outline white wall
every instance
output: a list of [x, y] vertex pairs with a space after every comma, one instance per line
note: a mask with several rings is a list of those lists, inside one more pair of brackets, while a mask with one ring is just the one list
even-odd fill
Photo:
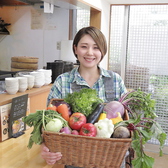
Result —
[[57, 50], [57, 42], [64, 40], [68, 40], [69, 26], [69, 10], [65, 9], [58, 8], [54, 8], [54, 14], [44, 14], [43, 9], [38, 5], [33, 6], [22, 6], [14, 7], [16, 6], [8, 7], [4, 7], [0, 8], [0, 17], [7, 23], [11, 23], [11, 26], [6, 27], [10, 30], [10, 35], [4, 36], [0, 35], [0, 70], [11, 70], [11, 56], [33, 56], [39, 58], [39, 68], [46, 66], [46, 62], [52, 62], [55, 60], [60, 59], [60, 50]]
[[[109, 32], [110, 24], [109, 26], [110, 21], [109, 23], [110, 19], [110, 2], [109, 4], [108, 0], [85, 0], [84, 1], [93, 6], [101, 10], [102, 13], [101, 18], [101, 30], [105, 36], [108, 44], [109, 39], [108, 41], [109, 37]], [[106, 69], [108, 68], [108, 52], [100, 64], [100, 66]], [[96, 1], [96, 3], [94, 2]]]
[[[60, 51], [56, 47], [58, 42], [62, 40], [68, 40], [69, 15], [69, 11], [66, 9], [58, 8], [54, 8], [54, 14], [44, 14], [43, 9], [42, 10], [38, 4], [34, 6], [2, 7], [0, 10], [0, 15], [7, 23], [11, 23], [11, 26], [6, 27], [10, 30], [10, 35], [5, 36], [5, 38], [1, 38], [0, 45], [0, 70], [10, 70], [11, 66], [11, 56], [33, 56], [39, 58], [39, 68], [46, 66], [46, 62], [52, 62], [57, 59], [60, 59]], [[108, 43], [109, 33], [109, 23], [110, 5], [107, 1], [101, 0], [93, 1], [95, 0], [89, 0], [88, 3], [102, 10], [101, 25], [101, 29], [105, 36]], [[107, 69], [107, 54], [101, 63], [101, 66]], [[36, 25], [37, 29], [30, 28]]]

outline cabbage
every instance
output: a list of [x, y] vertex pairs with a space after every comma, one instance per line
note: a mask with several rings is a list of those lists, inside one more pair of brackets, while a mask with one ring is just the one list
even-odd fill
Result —
[[63, 126], [63, 124], [61, 120], [57, 118], [55, 118], [51, 120], [46, 124], [46, 131], [48, 131], [59, 132]]

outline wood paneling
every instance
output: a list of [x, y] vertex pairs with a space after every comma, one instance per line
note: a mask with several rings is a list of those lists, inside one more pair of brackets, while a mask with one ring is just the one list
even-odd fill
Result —
[[97, 10], [93, 8], [91, 8], [90, 11], [90, 26], [93, 26], [99, 29], [101, 28], [101, 11]]

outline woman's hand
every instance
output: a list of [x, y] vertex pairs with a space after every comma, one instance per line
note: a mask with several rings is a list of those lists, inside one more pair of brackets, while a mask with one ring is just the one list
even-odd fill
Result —
[[48, 163], [46, 164], [52, 165], [56, 163], [56, 161], [60, 160], [62, 156], [63, 155], [59, 152], [55, 153], [49, 152], [49, 150], [43, 143], [41, 146], [41, 155], [43, 159]]

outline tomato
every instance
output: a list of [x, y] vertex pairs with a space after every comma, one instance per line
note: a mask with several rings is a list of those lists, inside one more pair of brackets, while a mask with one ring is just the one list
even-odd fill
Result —
[[79, 135], [87, 136], [94, 137], [96, 136], [97, 132], [96, 127], [91, 123], [87, 123], [83, 125], [80, 130]]
[[79, 129], [83, 126], [82, 125], [86, 123], [86, 116], [84, 114], [77, 112], [75, 113], [74, 113], [70, 116], [69, 121], [69, 126], [74, 130], [81, 130]]

